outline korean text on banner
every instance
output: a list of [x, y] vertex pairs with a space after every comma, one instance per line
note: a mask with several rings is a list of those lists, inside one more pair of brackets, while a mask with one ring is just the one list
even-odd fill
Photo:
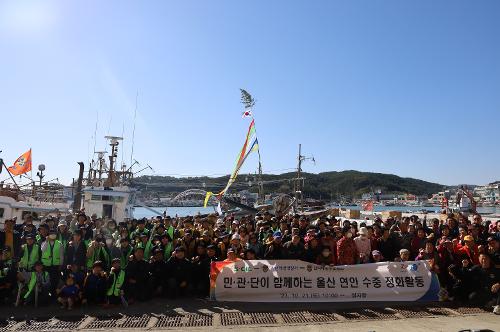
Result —
[[395, 262], [388, 262], [343, 266], [321, 266], [297, 260], [241, 260], [234, 262], [213, 262], [211, 268], [211, 298], [218, 301], [273, 302], [342, 302], [365, 301], [434, 301], [438, 299], [439, 283], [435, 274], [430, 271], [427, 261]]

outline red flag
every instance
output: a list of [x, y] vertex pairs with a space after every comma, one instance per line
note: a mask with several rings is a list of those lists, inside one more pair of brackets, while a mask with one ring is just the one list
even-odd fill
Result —
[[19, 175], [24, 174], [30, 171], [31, 171], [32, 167], [31, 156], [31, 148], [30, 150], [21, 155], [14, 163], [13, 166], [9, 167], [8, 170], [12, 175]]

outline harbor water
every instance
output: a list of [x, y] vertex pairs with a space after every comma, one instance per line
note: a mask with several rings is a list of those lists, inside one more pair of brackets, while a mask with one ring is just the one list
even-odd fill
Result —
[[[166, 210], [168, 215], [172, 217], [177, 216], [181, 217], [190, 215], [215, 213], [214, 207], [205, 207], [154, 207], [149, 209], [141, 207], [136, 207], [134, 213], [134, 217], [138, 219], [143, 218], [148, 218], [160, 215]], [[440, 208], [435, 206], [423, 207], [395, 206], [375, 206], [374, 208], [375, 212], [388, 211], [417, 212], [424, 209], [430, 212], [437, 213], [439, 212]], [[491, 214], [496, 215], [500, 214], [500, 206], [496, 207], [479, 207], [478, 212], [485, 215], [489, 215]], [[362, 207], [356, 206], [342, 206], [343, 208], [359, 210]], [[151, 210], [158, 212], [157, 214]]]

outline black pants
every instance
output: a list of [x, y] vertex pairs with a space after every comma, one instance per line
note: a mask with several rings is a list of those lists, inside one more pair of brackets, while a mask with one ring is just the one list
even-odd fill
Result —
[[50, 291], [51, 295], [54, 296], [56, 295], [56, 289], [58, 286], [61, 279], [60, 268], [59, 266], [52, 266], [48, 267], [44, 267], [44, 269], [48, 272], [50, 281], [50, 286], [51, 284]]
[[491, 293], [491, 291], [487, 289], [481, 289], [470, 293], [469, 298], [469, 299], [472, 304], [491, 307], [495, 306], [500, 304], [500, 292], [499, 292], [495, 294]]
[[186, 281], [187, 283], [186, 287], [181, 287], [181, 283], [185, 280], [179, 280], [175, 278], [169, 278], [167, 281], [167, 297], [172, 298], [176, 298], [180, 296], [187, 296], [191, 295], [193, 286], [190, 283]]
[[143, 282], [137, 282], [133, 284], [128, 284], [126, 290], [125, 288], [125, 293], [127, 297], [133, 300], [141, 301], [145, 301], [150, 299], [151, 298], [151, 294], [149, 284], [145, 281]]

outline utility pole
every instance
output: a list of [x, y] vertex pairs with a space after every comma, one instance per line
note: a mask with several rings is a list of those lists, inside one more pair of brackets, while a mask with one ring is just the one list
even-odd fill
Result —
[[297, 177], [294, 184], [294, 195], [297, 202], [298, 199], [298, 207], [300, 204], [300, 210], [303, 211], [303, 198], [301, 182], [301, 166], [303, 159], [304, 161], [304, 156], [301, 155], [301, 144], [299, 144], [299, 149], [298, 156], [297, 161], [298, 159], [297, 170]]
[[257, 179], [258, 183], [258, 202], [262, 204], [264, 203], [264, 191], [262, 179], [262, 166], [260, 160], [260, 151], [259, 154], [259, 158], [258, 177]]
[[294, 182], [294, 196], [297, 202], [298, 199], [298, 204], [295, 204], [297, 208], [300, 204], [300, 211], [303, 211], [303, 183], [304, 179], [302, 176], [302, 171], [301, 166], [303, 161], [307, 160], [311, 160], [315, 165], [315, 161], [314, 157], [307, 157], [301, 154], [301, 144], [299, 144], [298, 160], [297, 169], [297, 177]]

